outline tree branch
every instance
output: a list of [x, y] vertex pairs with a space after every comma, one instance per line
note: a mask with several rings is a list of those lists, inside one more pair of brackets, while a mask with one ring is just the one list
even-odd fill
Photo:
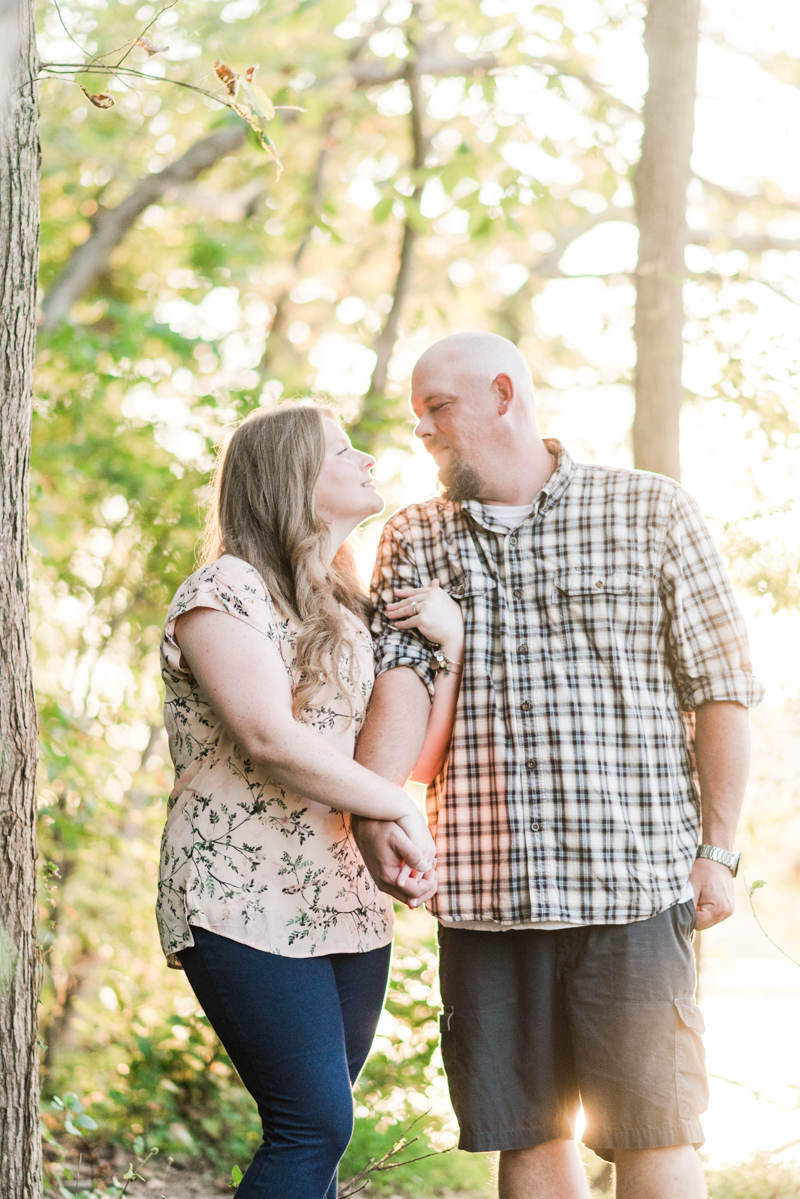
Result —
[[89, 239], [75, 250], [45, 296], [42, 305], [44, 315], [43, 328], [55, 330], [74, 304], [106, 267], [111, 254], [143, 211], [172, 187], [190, 182], [225, 156], [240, 150], [247, 135], [247, 127], [243, 122], [224, 127], [194, 144], [178, 159], [160, 172], [143, 178], [129, 196], [114, 208], [104, 210], [97, 219], [94, 230]]
[[412, 78], [424, 75], [439, 77], [447, 75], [460, 76], [468, 76], [488, 72], [498, 66], [497, 60], [493, 55], [478, 59], [470, 59], [463, 56], [443, 57], [424, 53], [418, 59], [404, 61], [390, 69], [380, 62], [367, 62], [353, 61], [349, 64], [347, 75], [359, 87], [379, 86], [405, 79], [410, 84]]

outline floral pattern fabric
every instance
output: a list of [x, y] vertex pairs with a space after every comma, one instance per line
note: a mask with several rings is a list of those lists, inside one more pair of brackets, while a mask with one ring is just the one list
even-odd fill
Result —
[[[193, 944], [190, 923], [268, 952], [294, 957], [372, 950], [388, 943], [392, 935], [392, 902], [375, 887], [352, 837], [349, 813], [304, 798], [280, 785], [241, 752], [206, 699], [182, 656], [174, 634], [177, 618], [198, 606], [219, 610], [259, 631], [280, 654], [294, 689], [299, 677], [295, 651], [298, 624], [280, 615], [259, 573], [246, 561], [227, 555], [193, 573], [178, 590], [167, 615], [161, 646], [161, 670], [166, 688], [164, 713], [175, 775], [162, 842], [157, 911], [162, 946], [171, 966], [181, 967], [175, 953]], [[356, 684], [351, 681], [349, 655], [343, 654], [336, 683], [325, 684], [298, 718], [340, 751], [351, 757], [374, 679], [372, 640], [365, 626], [349, 611], [342, 609], [354, 643]]]

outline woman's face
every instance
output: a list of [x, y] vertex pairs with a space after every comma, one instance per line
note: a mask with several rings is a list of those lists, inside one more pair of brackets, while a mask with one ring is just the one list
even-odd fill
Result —
[[374, 458], [353, 448], [343, 429], [331, 417], [323, 416], [326, 445], [325, 455], [314, 493], [315, 506], [319, 517], [329, 526], [349, 524], [352, 529], [368, 517], [380, 513], [385, 503], [376, 490], [371, 475]]

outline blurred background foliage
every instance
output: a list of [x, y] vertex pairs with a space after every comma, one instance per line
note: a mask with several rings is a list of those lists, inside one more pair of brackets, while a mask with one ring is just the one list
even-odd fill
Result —
[[[39, 18], [43, 62], [69, 63], [132, 41], [150, 21], [158, 56], [134, 49], [129, 61], [147, 75], [135, 87], [102, 74], [80, 78], [90, 92], [108, 89], [117, 104], [97, 111], [72, 81], [50, 78], [42, 86], [43, 150], [41, 287], [45, 303], [85, 245], [97, 246], [105, 214], [235, 118], [209, 99], [168, 83], [165, 78], [215, 87], [214, 59], [241, 71], [258, 62], [258, 80], [274, 102], [303, 108], [278, 114], [269, 128], [284, 162], [281, 176], [243, 123], [230, 148], [188, 182], [165, 186], [98, 261], [89, 284], [41, 329], [33, 436], [31, 538], [37, 686], [41, 723], [40, 789], [44, 978], [41, 1010], [44, 1098], [72, 1093], [100, 1127], [79, 1140], [64, 1132], [63, 1110], [45, 1106], [49, 1134], [75, 1149], [112, 1141], [131, 1151], [202, 1155], [221, 1173], [247, 1161], [258, 1136], [255, 1113], [180, 974], [164, 969], [153, 918], [159, 841], [172, 774], [162, 727], [158, 648], [163, 614], [178, 584], [192, 571], [214, 448], [230, 424], [255, 406], [314, 389], [337, 401], [358, 445], [379, 455], [376, 473], [390, 512], [419, 475], [405, 399], [412, 361], [431, 339], [451, 329], [481, 326], [513, 339], [531, 362], [546, 424], [565, 389], [577, 386], [608, 406], [612, 425], [630, 408], [635, 247], [630, 177], [641, 147], [640, 82], [609, 86], [603, 57], [619, 32], [641, 31], [643, 5], [620, 0], [538, 3], [377, 0], [193, 0], [165, 7], [115, 0], [70, 0], [42, 6]], [[769, 356], [739, 336], [769, 253], [770, 286], [791, 294], [796, 285], [775, 257], [776, 222], [789, 221], [792, 205], [773, 184], [741, 197], [697, 178], [690, 193], [695, 241], [687, 294], [687, 343], [715, 357], [718, 369], [695, 402], [728, 405], [769, 460], [796, 446], [798, 349], [784, 339]], [[427, 916], [403, 919], [387, 1013], [357, 1093], [357, 1130], [342, 1177], [390, 1149], [401, 1130], [420, 1115], [423, 1151], [453, 1143], [437, 1047], [435, 949]], [[761, 508], [724, 530], [738, 582], [772, 610], [796, 609], [800, 592], [794, 503], [775, 511], [765, 498]], [[617, 225], [623, 251], [590, 269], [598, 287], [592, 352], [540, 317], [545, 291], [572, 271], [569, 255], [607, 221]], [[387, 1177], [391, 1193], [457, 1188], [489, 1194], [486, 1160], [453, 1153]], [[50, 1186], [66, 1168], [50, 1143]], [[762, 69], [787, 72], [786, 56], [776, 51]], [[788, 714], [785, 737], [796, 736], [796, 715]], [[599, 1194], [608, 1174], [597, 1164]]]

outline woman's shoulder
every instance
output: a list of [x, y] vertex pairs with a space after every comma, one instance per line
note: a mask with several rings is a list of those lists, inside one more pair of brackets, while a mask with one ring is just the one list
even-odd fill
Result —
[[249, 562], [229, 554], [225, 555], [198, 568], [180, 586], [173, 599], [165, 623], [172, 627], [180, 616], [196, 607], [208, 607], [217, 609], [243, 620], [273, 627], [281, 623], [273, 600], [262, 576]]

